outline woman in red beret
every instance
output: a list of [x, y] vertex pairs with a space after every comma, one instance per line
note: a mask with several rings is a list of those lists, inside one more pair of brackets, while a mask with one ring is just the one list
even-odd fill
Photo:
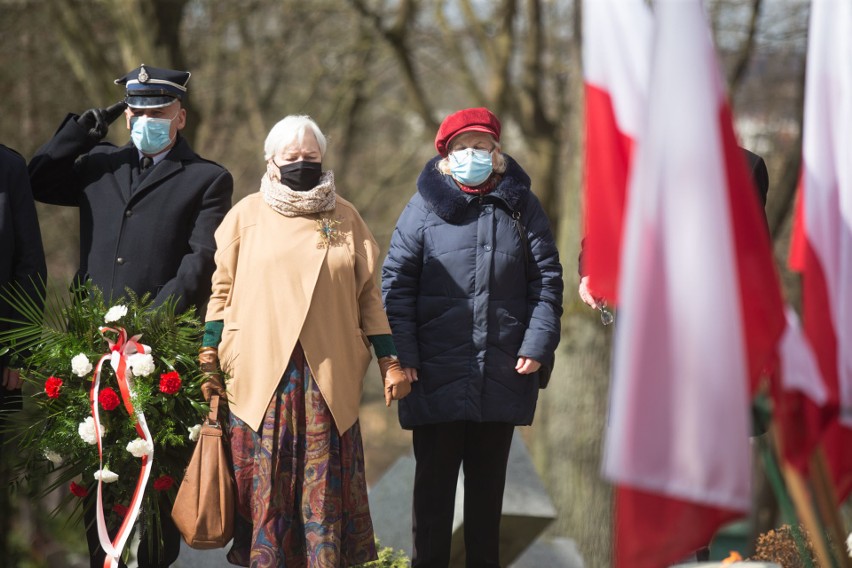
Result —
[[465, 499], [464, 516], [466, 566], [499, 566], [499, 530], [508, 455], [515, 425], [532, 424], [539, 388], [548, 380], [559, 340], [562, 308], [562, 271], [548, 219], [531, 188], [530, 178], [511, 157], [500, 152], [500, 120], [486, 108], [470, 108], [450, 114], [440, 126], [435, 142], [438, 155], [428, 162], [417, 180], [417, 191], [399, 218], [383, 268], [383, 296], [401, 366], [412, 385], [411, 394], [400, 402], [399, 415], [401, 426], [412, 431], [416, 462], [413, 521], [413, 567], [445, 567], [449, 564], [456, 486], [460, 465], [464, 466]]

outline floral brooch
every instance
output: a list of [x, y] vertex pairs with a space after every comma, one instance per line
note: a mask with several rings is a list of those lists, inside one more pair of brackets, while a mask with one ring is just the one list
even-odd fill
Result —
[[341, 233], [338, 227], [342, 222], [342, 220], [323, 217], [316, 220], [317, 226], [317, 231], [319, 234], [319, 241], [317, 244], [317, 248], [328, 248], [331, 246], [338, 246], [341, 242]]

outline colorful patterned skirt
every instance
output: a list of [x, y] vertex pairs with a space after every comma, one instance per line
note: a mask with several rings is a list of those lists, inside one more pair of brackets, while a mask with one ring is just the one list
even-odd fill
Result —
[[357, 565], [377, 558], [367, 495], [362, 440], [358, 421], [342, 435], [338, 433], [331, 414], [308, 367], [302, 348], [297, 344], [290, 362], [266, 412], [261, 428], [258, 433], [233, 414], [230, 419], [231, 449], [237, 487], [237, 512], [233, 545], [227, 557], [232, 564], [257, 568], [336, 568]]

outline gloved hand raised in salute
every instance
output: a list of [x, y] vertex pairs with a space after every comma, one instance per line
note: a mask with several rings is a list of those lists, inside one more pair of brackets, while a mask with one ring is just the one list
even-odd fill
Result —
[[113, 122], [122, 115], [127, 106], [124, 101], [120, 101], [105, 109], [99, 108], [93, 108], [86, 111], [77, 119], [77, 123], [82, 127], [87, 130], [90, 137], [97, 140], [101, 140], [107, 135], [109, 126]]

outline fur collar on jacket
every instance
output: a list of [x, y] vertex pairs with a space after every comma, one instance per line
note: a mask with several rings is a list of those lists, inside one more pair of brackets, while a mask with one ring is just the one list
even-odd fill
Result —
[[[450, 176], [442, 174], [436, 167], [437, 163], [442, 159], [437, 155], [426, 164], [417, 181], [417, 187], [418, 191], [429, 207], [442, 219], [451, 223], [460, 222], [469, 204], [476, 196], [462, 192], [455, 183]], [[509, 155], [504, 155], [506, 159], [506, 170], [500, 183], [487, 195], [503, 201], [510, 210], [522, 212], [527, 196], [530, 191], [530, 178], [518, 164]]]

